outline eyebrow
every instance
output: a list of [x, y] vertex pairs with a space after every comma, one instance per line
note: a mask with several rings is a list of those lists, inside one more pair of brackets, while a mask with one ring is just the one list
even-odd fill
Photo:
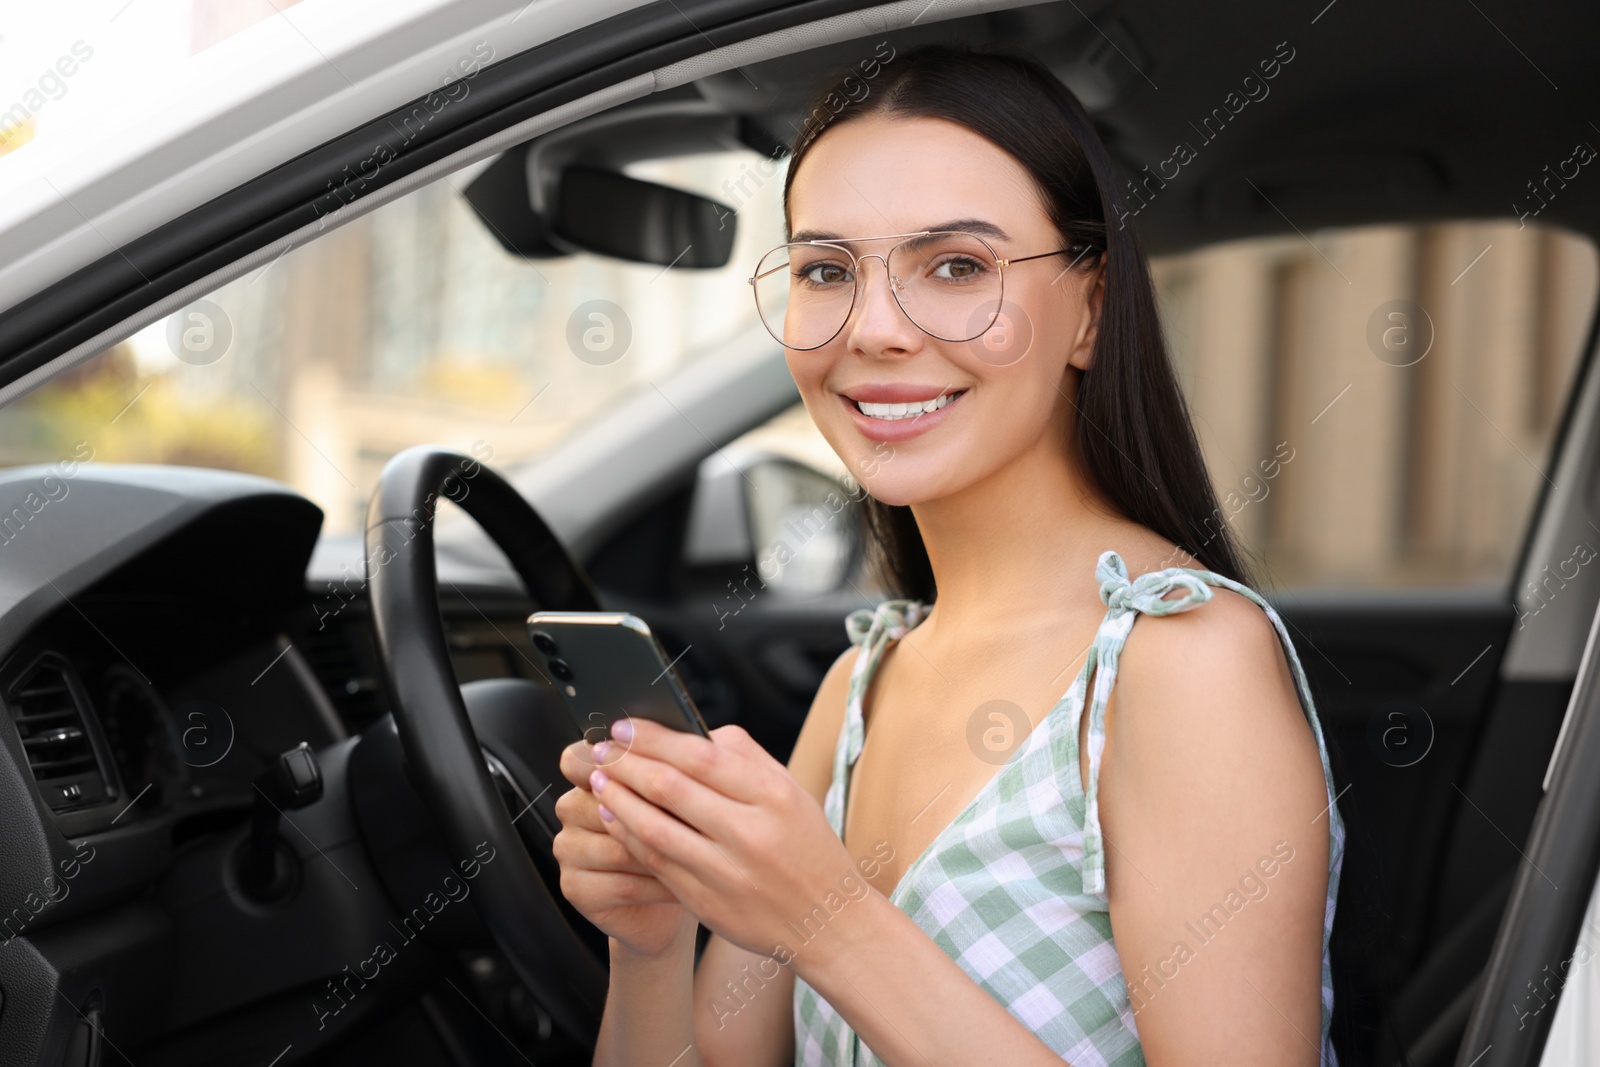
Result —
[[[1010, 241], [1009, 235], [1004, 229], [993, 223], [980, 219], [968, 218], [954, 220], [923, 228], [928, 232], [949, 231], [963, 231], [1002, 241]], [[813, 241], [827, 241], [846, 245], [850, 245], [861, 238], [846, 238], [834, 233], [818, 230], [802, 230], [790, 236], [790, 242]]]

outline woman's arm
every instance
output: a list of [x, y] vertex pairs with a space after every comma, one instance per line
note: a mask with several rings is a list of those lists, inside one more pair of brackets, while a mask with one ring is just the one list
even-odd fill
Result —
[[692, 1024], [689, 1010], [696, 922], [665, 886], [606, 831], [598, 800], [588, 786], [595, 764], [593, 745], [578, 741], [562, 752], [560, 771], [575, 787], [558, 797], [555, 810], [563, 826], [554, 839], [553, 853], [560, 866], [562, 893], [585, 917], [608, 935], [610, 958], [609, 989], [593, 1062], [597, 1065], [630, 1065], [668, 1045], [692, 1045]]
[[1145, 1056], [1151, 1065], [1228, 1064], [1316, 1065], [1321, 1053], [1321, 968], [1329, 841], [1328, 796], [1320, 758], [1275, 629], [1260, 608], [1238, 594], [1222, 589], [1202, 609], [1138, 622], [1127, 638], [1109, 711], [1099, 788], [1111, 922]]
[[[771, 958], [739, 947], [713, 933], [702, 954], [694, 979], [694, 1034], [704, 1063], [710, 1067], [738, 1067], [792, 1064], [794, 1060], [794, 971]], [[823, 678], [787, 763], [789, 771], [820, 808], [831, 783], [834, 752], [842, 722], [856, 649], [852, 647], [839, 656]]]
[[[610, 989], [594, 1064], [673, 1063], [673, 1067], [776, 1067], [794, 1062], [793, 971], [772, 959], [736, 946], [713, 933], [696, 967], [694, 960], [694, 925], [660, 952], [635, 953], [612, 937]], [[842, 721], [854, 648], [841, 655], [825, 676], [792, 751], [788, 769], [820, 806], [831, 781], [834, 747]]]
[[657, 954], [636, 954], [614, 938], [610, 938], [610, 969], [608, 993], [593, 1063], [594, 1067], [629, 1067], [639, 1063], [670, 1062], [675, 1067], [699, 1067], [706, 1062], [696, 1055], [692, 1016], [695, 926], [690, 924], [686, 934], [674, 940], [669, 949]]

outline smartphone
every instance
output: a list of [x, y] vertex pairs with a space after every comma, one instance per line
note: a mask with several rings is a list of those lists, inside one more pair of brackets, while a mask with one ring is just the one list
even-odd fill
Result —
[[528, 636], [542, 662], [541, 666], [567, 704], [586, 740], [595, 743], [610, 738], [611, 724], [624, 717], [649, 719], [677, 730], [708, 736], [708, 728], [658, 641], [644, 621], [631, 613], [580, 612], [536, 612], [528, 618]]

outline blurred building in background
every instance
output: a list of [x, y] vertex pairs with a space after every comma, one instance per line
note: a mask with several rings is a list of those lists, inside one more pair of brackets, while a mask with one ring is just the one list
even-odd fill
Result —
[[[1260, 551], [1269, 585], [1480, 584], [1506, 580], [1536, 495], [1548, 482], [1554, 432], [1595, 309], [1597, 270], [1593, 243], [1565, 233], [1506, 221], [1364, 228], [1231, 243], [1157, 261], [1155, 271], [1170, 345], [1223, 506], [1248, 545]], [[1269, 479], [1270, 462], [1279, 452], [1294, 456]]]

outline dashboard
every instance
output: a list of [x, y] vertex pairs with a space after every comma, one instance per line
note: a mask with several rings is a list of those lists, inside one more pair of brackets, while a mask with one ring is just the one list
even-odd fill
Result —
[[[120, 1032], [136, 1040], [190, 1030], [368, 954], [390, 912], [343, 782], [345, 756], [388, 711], [361, 580], [332, 584], [312, 562], [319, 553], [360, 557], [320, 538], [321, 510], [286, 487], [262, 478], [205, 469], [83, 465], [35, 512], [40, 469], [0, 471], [0, 540], [0, 855], [0, 1062], [58, 1062], [61, 1021], [117, 1008]], [[322, 754], [331, 801], [295, 813], [291, 823], [304, 839], [306, 884], [292, 909], [249, 909], [229, 880], [256, 801], [255, 779], [274, 757], [304, 742]], [[458, 680], [538, 676], [522, 622], [533, 608], [510, 571], [452, 562], [440, 551], [441, 613]], [[253, 951], [273, 957], [274, 965], [240, 966]]]

